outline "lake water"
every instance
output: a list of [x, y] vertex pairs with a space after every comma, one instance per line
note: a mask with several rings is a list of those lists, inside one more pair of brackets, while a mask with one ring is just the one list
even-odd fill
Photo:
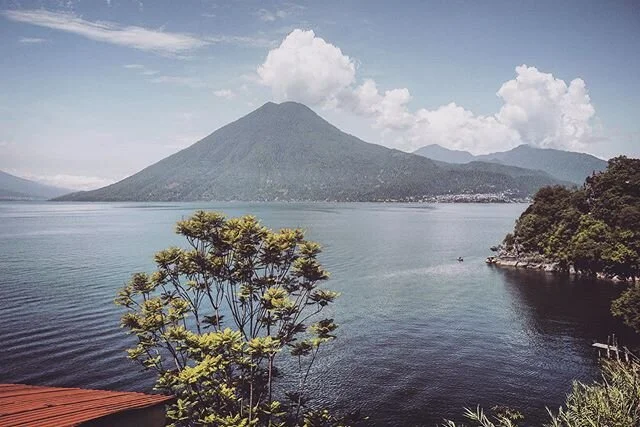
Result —
[[604, 340], [613, 331], [624, 337], [629, 334], [608, 312], [609, 301], [622, 290], [611, 283], [570, 280], [538, 273], [501, 270], [485, 265], [488, 248], [502, 240], [526, 205], [277, 204], [246, 203], [132, 204], [0, 203], [0, 382], [142, 391], [149, 391], [154, 380], [125, 357], [124, 349], [132, 342], [118, 326], [121, 310], [112, 303], [116, 292], [134, 271], [153, 271], [152, 256], [159, 249], [184, 243], [173, 232], [174, 223], [200, 208], [221, 211], [230, 216], [254, 213], [270, 228], [301, 227], [307, 230], [307, 237], [324, 245], [321, 260], [333, 277], [326, 286], [342, 293], [331, 313], [340, 325], [338, 340], [323, 352], [314, 375], [323, 377], [314, 391], [328, 407], [343, 408], [361, 406], [373, 425], [438, 425], [444, 417], [459, 419], [463, 407], [507, 405], [523, 411], [532, 425], [546, 418], [545, 406], [555, 408], [562, 403], [573, 379], [590, 381], [598, 377], [596, 356], [590, 346], [593, 340]]

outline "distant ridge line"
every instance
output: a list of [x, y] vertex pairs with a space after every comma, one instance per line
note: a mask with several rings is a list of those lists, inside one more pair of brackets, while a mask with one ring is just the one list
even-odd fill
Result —
[[294, 102], [273, 103], [268, 102], [247, 115], [224, 126], [192, 145], [116, 183], [96, 190], [72, 193], [56, 199], [78, 201], [205, 201], [209, 200], [272, 201], [410, 201], [443, 194], [504, 194], [515, 197], [525, 197], [545, 185], [566, 183], [541, 171], [518, 167], [482, 162], [466, 165], [443, 164], [421, 156], [365, 142], [342, 131], [322, 118], [307, 106]]

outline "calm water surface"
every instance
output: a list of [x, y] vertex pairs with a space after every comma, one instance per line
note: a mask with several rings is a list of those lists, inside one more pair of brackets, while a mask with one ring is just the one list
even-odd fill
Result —
[[360, 405], [371, 417], [371, 425], [437, 425], [444, 417], [458, 418], [464, 406], [504, 404], [524, 411], [532, 425], [545, 418], [545, 405], [554, 408], [561, 404], [574, 378], [589, 381], [597, 377], [597, 363], [590, 344], [616, 331], [624, 337], [629, 333], [608, 315], [608, 303], [622, 290], [612, 284], [565, 279], [534, 272], [525, 273], [491, 268], [483, 263], [489, 249], [509, 231], [525, 205], [265, 204], [235, 203], [166, 204], [130, 204], [0, 203], [0, 381], [47, 385], [149, 391], [154, 380], [125, 357], [124, 349], [132, 342], [118, 326], [120, 311], [112, 302], [116, 292], [134, 271], [153, 271], [152, 254], [170, 245], [184, 245], [173, 232], [174, 223], [199, 208], [218, 210], [230, 216], [252, 213], [270, 227], [301, 227], [325, 248], [321, 260], [333, 276], [328, 286], [343, 293], [332, 313], [340, 325], [339, 339], [323, 355], [314, 374], [320, 379], [316, 391], [329, 407], [344, 408]]

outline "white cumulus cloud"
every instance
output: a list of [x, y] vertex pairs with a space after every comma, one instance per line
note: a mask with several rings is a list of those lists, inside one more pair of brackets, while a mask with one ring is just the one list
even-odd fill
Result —
[[340, 93], [355, 82], [356, 68], [354, 62], [337, 47], [316, 36], [313, 31], [304, 31], [296, 29], [287, 36], [278, 47], [271, 50], [268, 54], [263, 64], [259, 66], [257, 72], [261, 83], [270, 87], [276, 100], [294, 100], [313, 105], [335, 103]]
[[406, 134], [403, 148], [414, 150], [422, 146], [430, 144], [437, 144], [451, 149], [462, 150], [468, 150], [476, 153], [498, 151], [511, 148], [521, 143], [518, 133], [498, 120], [495, 116], [486, 116], [476, 115], [472, 112], [454, 103], [449, 103], [434, 110], [420, 109], [414, 115], [414, 122]]
[[280, 46], [272, 49], [257, 70], [259, 82], [271, 88], [274, 98], [279, 101], [290, 100], [327, 108], [334, 108], [370, 118], [374, 127], [381, 130], [383, 135], [391, 133], [394, 146], [410, 151], [424, 145], [436, 143], [446, 147], [480, 153], [506, 149], [525, 143], [540, 147], [583, 150], [588, 143], [594, 140], [592, 122], [596, 116], [584, 80], [577, 78], [568, 83], [528, 65], [521, 65], [515, 68], [516, 77], [502, 84], [496, 94], [504, 102], [497, 113], [489, 115], [478, 115], [453, 102], [431, 110], [424, 108], [411, 109], [412, 96], [408, 88], [395, 88], [382, 91], [374, 80], [366, 79], [358, 83], [356, 62], [337, 47], [316, 36], [314, 32], [296, 29], [285, 37]]
[[388, 90], [381, 94], [378, 89], [375, 81], [371, 79], [367, 79], [362, 84], [351, 91], [343, 91], [340, 100], [343, 101], [340, 105], [345, 106], [358, 114], [370, 116], [375, 119], [375, 127], [382, 129], [401, 130], [410, 128], [415, 120], [413, 116], [408, 109], [408, 104], [412, 98], [407, 88]]
[[503, 84], [496, 94], [505, 102], [496, 116], [501, 122], [518, 132], [523, 142], [542, 147], [580, 149], [591, 134], [592, 130], [590, 122], [596, 113], [586, 89], [585, 81], [578, 78], [573, 80], [567, 85], [563, 80], [555, 78], [552, 74], [541, 72], [534, 67], [522, 65], [515, 68], [517, 77]]

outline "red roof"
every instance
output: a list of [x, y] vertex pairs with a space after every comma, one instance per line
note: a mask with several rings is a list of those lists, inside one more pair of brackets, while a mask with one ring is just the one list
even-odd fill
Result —
[[54, 426], [58, 427], [75, 425], [126, 410], [138, 409], [166, 403], [174, 398], [169, 396], [138, 393], [82, 389], [32, 386], [19, 384], [0, 384], [0, 426]]

